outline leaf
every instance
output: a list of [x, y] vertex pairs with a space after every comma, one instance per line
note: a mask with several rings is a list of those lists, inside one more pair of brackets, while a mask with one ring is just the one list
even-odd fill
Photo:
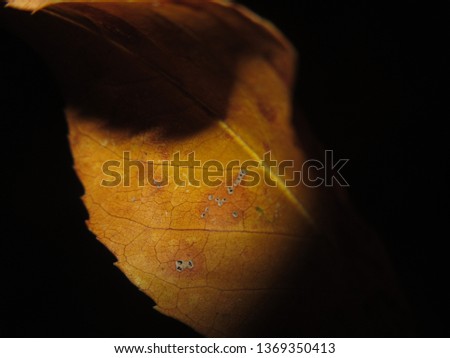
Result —
[[[384, 311], [389, 318], [371, 317], [369, 321], [382, 325], [396, 320], [388, 306], [397, 308], [401, 304], [380, 244], [353, 216], [340, 191], [326, 188], [286, 187], [278, 168], [269, 168], [263, 157], [268, 151], [276, 161], [292, 160], [296, 166], [285, 169], [288, 177], [308, 159], [291, 126], [291, 90], [295, 67], [295, 50], [273, 26], [241, 6], [223, 1], [174, 1], [104, 2], [9, 1], [9, 6], [24, 10], [39, 10], [31, 15], [15, 10], [4, 10], [1, 18], [37, 48], [52, 69], [66, 100], [66, 111], [76, 171], [85, 189], [83, 200], [89, 212], [88, 227], [117, 258], [117, 265], [132, 282], [154, 300], [158, 311], [183, 322], [206, 336], [265, 336], [289, 334], [323, 335], [329, 332], [356, 331], [368, 321], [367, 308]], [[235, 186], [232, 195], [227, 189], [233, 182], [214, 187], [203, 184], [182, 186], [172, 182], [177, 169], [185, 179], [191, 169], [167, 163], [177, 152], [183, 160], [192, 152], [201, 163], [216, 159], [224, 166], [232, 160], [264, 162], [256, 171], [263, 178], [271, 178], [278, 185]], [[159, 176], [167, 166], [170, 181], [166, 187], [151, 181], [142, 185], [137, 167], [153, 161]], [[123, 182], [116, 186], [101, 185], [112, 177], [105, 174], [104, 163], [118, 161], [116, 168]], [[234, 182], [239, 175], [238, 167], [230, 172]], [[131, 163], [133, 167], [128, 175], [124, 168]], [[204, 171], [195, 167], [196, 176]]]

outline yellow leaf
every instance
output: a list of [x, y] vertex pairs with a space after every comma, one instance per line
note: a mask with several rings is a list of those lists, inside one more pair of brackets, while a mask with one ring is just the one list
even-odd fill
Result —
[[[339, 331], [341, 312], [346, 312], [344, 322], [356, 331], [366, 317], [367, 302], [382, 310], [389, 304], [373, 300], [375, 293], [398, 303], [389, 270], [378, 242], [355, 220], [338, 190], [285, 185], [280, 167], [270, 167], [264, 156], [268, 151], [274, 161], [292, 160], [295, 166], [285, 168], [286, 178], [299, 170], [308, 157], [297, 141], [291, 126], [291, 89], [295, 68], [295, 50], [273, 26], [241, 6], [223, 1], [203, 1], [71, 2], [10, 0], [9, 5], [18, 9], [37, 11], [32, 16], [15, 10], [3, 11], [3, 19], [42, 53], [60, 84], [67, 106], [66, 110], [76, 171], [85, 189], [83, 200], [89, 212], [89, 228], [117, 258], [117, 265], [132, 282], [154, 300], [158, 311], [181, 321], [207, 336], [265, 336], [308, 332], [312, 335]], [[219, 174], [232, 179], [215, 187], [204, 183], [205, 167], [189, 164], [182, 166], [170, 161], [177, 155], [184, 161], [191, 152], [199, 162], [218, 161], [223, 167]], [[248, 173], [237, 166], [227, 171], [226, 164], [233, 161], [245, 162], [249, 160], [263, 164], [252, 171], [273, 184], [244, 185]], [[178, 170], [185, 181], [194, 173], [200, 184], [174, 182]], [[168, 172], [168, 185], [157, 184], [166, 168]], [[150, 161], [157, 175], [149, 180], [150, 171], [145, 171]], [[111, 185], [114, 172], [121, 180], [119, 185]], [[334, 322], [325, 329], [323, 325], [328, 320]]]

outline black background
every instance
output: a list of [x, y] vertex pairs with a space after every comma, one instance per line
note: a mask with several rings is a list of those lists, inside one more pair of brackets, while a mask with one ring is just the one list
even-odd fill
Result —
[[[441, 124], [448, 120], [448, 112], [439, 111], [445, 91], [439, 84], [446, 62], [443, 11], [432, 6], [385, 6], [378, 2], [352, 1], [341, 2], [321, 1], [241, 1], [252, 9], [275, 23], [296, 46], [301, 56], [295, 100], [306, 116], [315, 135], [327, 149], [333, 149], [338, 157], [351, 159], [344, 173], [350, 184], [349, 193], [357, 209], [385, 243], [399, 279], [399, 283], [411, 306], [416, 322], [416, 336], [450, 336], [449, 313], [448, 246], [446, 186], [446, 132]], [[191, 329], [154, 311], [151, 300], [138, 290], [112, 265], [114, 258], [83, 225], [87, 214], [79, 198], [84, 192], [73, 170], [67, 139], [67, 129], [62, 110], [62, 101], [48, 71], [37, 55], [22, 42], [2, 29], [0, 33], [1, 179], [0, 201], [2, 209], [0, 233], [1, 242], [0, 336], [158, 337], [197, 336]]]

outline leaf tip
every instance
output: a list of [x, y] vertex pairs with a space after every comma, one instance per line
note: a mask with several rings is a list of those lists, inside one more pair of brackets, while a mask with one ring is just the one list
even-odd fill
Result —
[[[51, 3], [51, 1], [47, 0], [6, 0], [5, 8], [6, 7], [8, 7], [13, 8], [19, 10], [31, 11], [33, 13], [43, 8]], [[56, 2], [58, 1], [53, 1]]]

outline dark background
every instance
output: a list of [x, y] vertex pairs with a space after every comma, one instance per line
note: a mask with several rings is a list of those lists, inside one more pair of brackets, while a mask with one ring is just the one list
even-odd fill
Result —
[[[301, 56], [295, 100], [308, 119], [313, 132], [326, 149], [333, 149], [337, 157], [351, 159], [344, 174], [350, 184], [349, 193], [357, 209], [385, 243], [416, 322], [416, 336], [450, 337], [449, 305], [447, 203], [444, 194], [447, 185], [444, 170], [448, 165], [445, 148], [446, 132], [441, 124], [448, 120], [448, 111], [440, 112], [445, 87], [439, 84], [447, 60], [443, 54], [449, 42], [444, 40], [444, 12], [430, 5], [385, 6], [377, 2], [353, 1], [340, 2], [322, 1], [241, 1], [277, 25], [296, 46]], [[95, 336], [148, 336], [197, 336], [189, 328], [154, 311], [151, 300], [138, 290], [112, 265], [114, 258], [83, 225], [87, 214], [79, 198], [84, 192], [73, 171], [67, 139], [67, 129], [62, 110], [62, 101], [47, 69], [36, 54], [21, 41], [0, 28], [1, 183], [0, 200], [2, 210], [0, 234], [1, 255], [0, 310], [0, 336]]]

